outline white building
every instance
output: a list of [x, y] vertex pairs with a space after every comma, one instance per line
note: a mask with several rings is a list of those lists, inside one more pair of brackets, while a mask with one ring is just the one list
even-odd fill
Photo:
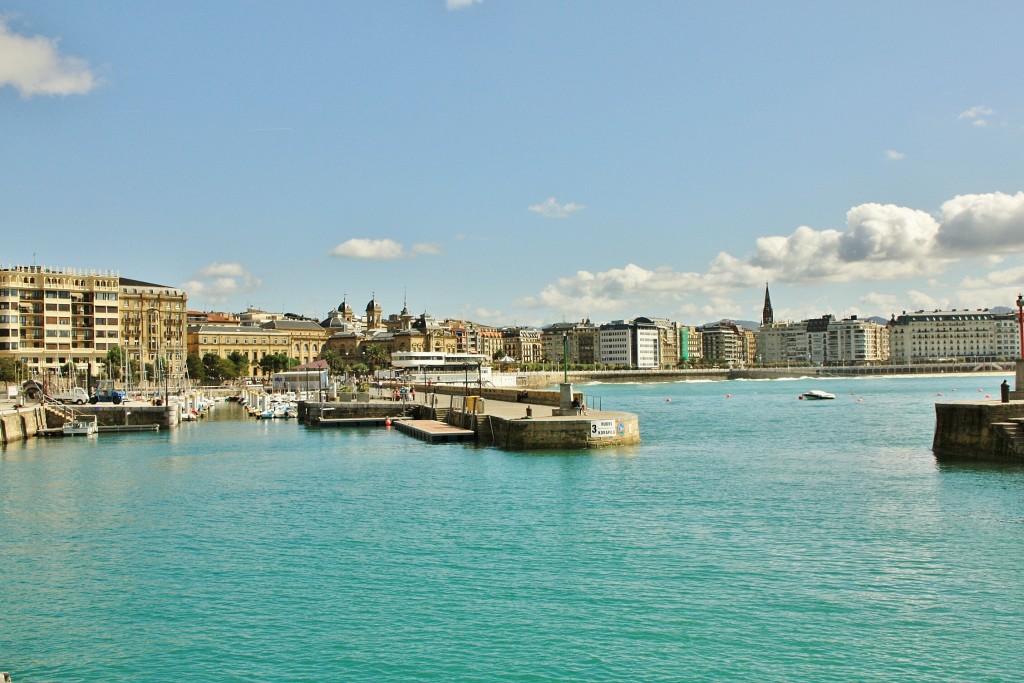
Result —
[[917, 311], [913, 313], [905, 313], [891, 320], [888, 327], [891, 359], [893, 363], [933, 362], [950, 360], [973, 361], [985, 361], [1008, 360], [1020, 357], [1019, 329], [1013, 313], [996, 314], [986, 310], [954, 310], [948, 311]]

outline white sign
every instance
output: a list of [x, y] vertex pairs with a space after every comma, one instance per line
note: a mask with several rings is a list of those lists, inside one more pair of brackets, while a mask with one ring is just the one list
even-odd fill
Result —
[[616, 421], [614, 420], [604, 419], [606, 420], [595, 420], [591, 421], [591, 437], [614, 437], [616, 434]]

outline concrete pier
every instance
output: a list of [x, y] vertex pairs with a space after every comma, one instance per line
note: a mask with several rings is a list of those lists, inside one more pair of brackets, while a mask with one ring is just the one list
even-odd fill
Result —
[[968, 401], [936, 404], [936, 426], [933, 441], [933, 452], [938, 456], [942, 456], [985, 461], [1024, 462], [1024, 400], [1012, 400], [1007, 403], [992, 401]]
[[[556, 390], [523, 390], [484, 388], [483, 395], [466, 395], [463, 387], [434, 387], [417, 384], [417, 400], [403, 402], [372, 400], [368, 402], [300, 403], [298, 414], [301, 422], [311, 426], [355, 426], [361, 421], [392, 419], [397, 429], [432, 443], [451, 441], [443, 436], [430, 436], [429, 431], [410, 427], [419, 421], [430, 421], [462, 430], [458, 440], [475, 440], [478, 444], [518, 450], [597, 448], [632, 445], [640, 442], [639, 418], [636, 414], [618, 411], [585, 409], [582, 395], [567, 384]], [[401, 417], [413, 418], [399, 424]]]

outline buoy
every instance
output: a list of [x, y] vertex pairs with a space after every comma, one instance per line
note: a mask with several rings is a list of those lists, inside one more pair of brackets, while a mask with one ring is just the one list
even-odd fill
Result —
[[391, 419], [390, 418], [386, 418], [385, 425], [387, 427], [391, 427], [392, 423]]

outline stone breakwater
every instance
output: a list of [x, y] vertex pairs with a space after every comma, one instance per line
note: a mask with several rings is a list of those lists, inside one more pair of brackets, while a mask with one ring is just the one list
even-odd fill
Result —
[[42, 405], [32, 405], [3, 411], [0, 415], [0, 442], [5, 444], [36, 436], [41, 431], [47, 429], [47, 417]]
[[968, 401], [936, 404], [936, 426], [933, 441], [933, 451], [937, 456], [975, 460], [1024, 462], [1024, 400], [1016, 400], [1006, 403], [987, 401]]

